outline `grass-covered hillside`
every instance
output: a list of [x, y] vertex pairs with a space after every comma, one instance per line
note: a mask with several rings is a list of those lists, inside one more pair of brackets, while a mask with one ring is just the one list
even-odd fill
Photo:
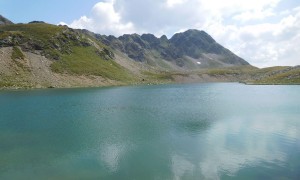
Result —
[[101, 43], [93, 38], [78, 31], [64, 26], [59, 26], [42, 23], [30, 23], [28, 24], [15, 24], [0, 26], [0, 47], [4, 48], [11, 47], [13, 48], [11, 58], [17, 62], [26, 60], [25, 53], [31, 53], [45, 57], [52, 62], [51, 63], [50, 67], [53, 72], [61, 74], [67, 74], [77, 76], [98, 76], [104, 79], [126, 82], [134, 80], [134, 76], [127, 70], [114, 61], [114, 53]]
[[77, 87], [132, 84], [141, 84], [184, 82], [244, 82], [250, 84], [300, 84], [300, 67], [276, 67], [260, 69], [252, 66], [215, 42], [210, 36], [203, 32], [193, 31], [178, 34], [169, 40], [164, 36], [157, 38], [152, 34], [136, 35], [125, 35], [118, 38], [111, 36], [101, 36], [85, 30], [75, 30], [65, 26], [57, 26], [37, 21], [29, 24], [18, 24], [8, 23], [0, 25], [0, 88], [33, 88], [56, 87]]
[[277, 67], [273, 67], [260, 69], [255, 72], [255, 76], [252, 79], [248, 80], [248, 83], [259, 84], [299, 84], [300, 86], [300, 66], [290, 67], [284, 67], [281, 66]]

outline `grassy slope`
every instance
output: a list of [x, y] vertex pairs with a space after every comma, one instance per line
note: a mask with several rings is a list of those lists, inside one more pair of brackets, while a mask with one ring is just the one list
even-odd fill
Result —
[[18, 60], [19, 59], [20, 60], [25, 58], [25, 56], [21, 50], [20, 51], [19, 47], [14, 46], [13, 49], [13, 51], [11, 57], [13, 60]]
[[[22, 42], [32, 42], [36, 43], [42, 47], [44, 52], [52, 57], [59, 57], [57, 61], [53, 61], [51, 67], [54, 72], [63, 73], [69, 73], [75, 75], [93, 75], [100, 76], [104, 78], [126, 82], [134, 81], [134, 77], [128, 71], [118, 64], [113, 60], [109, 60], [105, 59], [103, 54], [100, 49], [106, 47], [90, 37], [79, 35], [79, 36], [75, 33], [66, 31], [69, 30], [65, 27], [41, 23], [38, 24], [20, 24], [4, 26], [0, 26], [0, 38], [4, 38], [8, 36], [16, 35], [22, 37]], [[62, 41], [72, 52], [66, 53], [57, 49], [53, 48], [53, 44], [58, 44]], [[84, 46], [78, 45], [78, 41], [81, 42], [89, 42], [91, 39], [98, 46], [96, 47], [91, 45], [89, 46]], [[21, 58], [21, 54], [16, 50], [20, 50], [15, 48], [13, 52], [12, 59]], [[69, 35], [78, 38], [75, 40], [65, 36], [66, 32], [71, 34], [66, 35]], [[62, 45], [61, 48], [65, 48]], [[89, 38], [90, 40], [86, 39]]]
[[[221, 68], [203, 69], [191, 71], [167, 71], [147, 72], [142, 73], [147, 76], [150, 80], [158, 80], [167, 82], [171, 82], [174, 80], [174, 76], [177, 76], [188, 77], [191, 75], [197, 75], [199, 76], [206, 75], [217, 78], [218, 77], [236, 77], [237, 78], [232, 78], [238, 81], [240, 81], [242, 76], [250, 76], [251, 73], [257, 70], [257, 68], [250, 66], [246, 65], [248, 66], [231, 67], [225, 68]], [[220, 78], [220, 82], [221, 81], [223, 80]]]
[[212, 76], [223, 75], [238, 75], [236, 76], [243, 75], [251, 75], [255, 73], [258, 69], [258, 68], [248, 65], [243, 65], [245, 66], [228, 67], [222, 68], [204, 69], [197, 74], [207, 74]]
[[274, 67], [259, 69], [252, 66], [238, 66], [240, 67], [217, 68], [209, 69], [205, 69], [193, 71], [185, 72], [177, 72], [173, 71], [169, 72], [144, 72], [144, 74], [153, 80], [162, 80], [168, 82], [172, 82], [174, 79], [174, 75], [187, 77], [190, 75], [199, 75], [197, 76], [207, 75], [211, 77], [216, 78], [222, 81], [227, 78], [231, 79], [231, 81], [235, 81], [244, 82], [248, 84], [300, 84], [300, 68], [284, 67]]
[[47, 24], [13, 24], [15, 25], [0, 26], [0, 30], [4, 31], [19, 32], [28, 37], [33, 37], [44, 42], [44, 43], [48, 43], [46, 42], [57, 33], [58, 33], [65, 28], [64, 27]]
[[258, 78], [248, 82], [255, 84], [300, 84], [300, 68], [282, 67], [270, 67], [272, 68], [268, 68], [260, 69], [259, 73], [261, 74], [261, 77]]
[[69, 55], [67, 54], [62, 55], [61, 60], [55, 62], [51, 65], [53, 72], [64, 73], [68, 73], [82, 75], [95, 75], [110, 79], [122, 81], [128, 81], [132, 80], [132, 76], [118, 64], [112, 60], [104, 60], [96, 54], [97, 49], [91, 46], [89, 47], [73, 47], [73, 53]]
[[[68, 29], [65, 27], [46, 24], [18, 24], [14, 25], [0, 26], [0, 39], [10, 36], [25, 38], [25, 41], [34, 41], [41, 45], [46, 52], [50, 54], [57, 55], [61, 58], [54, 62], [51, 67], [53, 71], [60, 73], [67, 73], [75, 75], [92, 75], [101, 76], [105, 78], [126, 82], [138, 81], [133, 75], [113, 60], [107, 60], [99, 55], [99, 50], [94, 46], [81, 46], [64, 36], [59, 36], [62, 32]], [[300, 68], [282, 72], [280, 72], [289, 67], [277, 67], [258, 69], [251, 66], [244, 66], [240, 67], [220, 68], [198, 70], [187, 72], [162, 72], [158, 71], [144, 72], [143, 75], [151, 81], [154, 82], [173, 82], [173, 75], [187, 76], [191, 74], [203, 75], [204, 74], [215, 77], [222, 76], [232, 76], [237, 78], [235, 79], [257, 84], [300, 84]], [[66, 40], [71, 51], [71, 53], [66, 53], [53, 48], [53, 43], [59, 43]], [[22, 59], [22, 53], [18, 47], [14, 47], [12, 57], [12, 59]], [[88, 37], [101, 48], [105, 47], [91, 37]], [[5, 86], [12, 86], [9, 80], [5, 82]], [[86, 40], [87, 36], [80, 36], [80, 40]]]
[[0, 38], [4, 38], [7, 36], [11, 36], [14, 40], [12, 41], [17, 41], [15, 45], [24, 44], [24, 43], [35, 44], [38, 48], [43, 49], [43, 55], [47, 56], [49, 58], [56, 58], [60, 56], [60, 52], [52, 47], [53, 45], [58, 43], [58, 40], [53, 37], [57, 36], [60, 33], [67, 29], [66, 28], [62, 26], [57, 26], [49, 24], [42, 23], [39, 23], [35, 24], [16, 24], [4, 26], [0, 26], [0, 31], [4, 31], [5, 32], [1, 33]]

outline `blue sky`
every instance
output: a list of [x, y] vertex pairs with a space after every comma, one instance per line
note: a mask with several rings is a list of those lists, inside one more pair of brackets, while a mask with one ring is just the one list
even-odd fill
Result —
[[174, 33], [184, 31], [188, 29], [197, 29], [206, 31], [218, 42], [246, 60], [255, 66], [262, 67], [284, 65], [300, 65], [300, 0], [253, 0], [249, 1], [235, 0], [127, 0], [0, 0], [0, 14], [6, 17], [16, 23], [20, 22], [24, 23], [36, 20], [40, 20], [54, 24], [65, 24], [73, 28], [87, 29], [94, 32], [102, 34], [118, 36], [127, 33], [150, 33], [160, 36], [164, 34], [170, 38]]
[[49, 23], [56, 24], [62, 21], [68, 22], [72, 22], [73, 20], [78, 18], [83, 15], [88, 15], [92, 7], [100, 0], [0, 0], [0, 14], [6, 17], [12, 21], [16, 23], [21, 23], [29, 22], [35, 20], [41, 20]]

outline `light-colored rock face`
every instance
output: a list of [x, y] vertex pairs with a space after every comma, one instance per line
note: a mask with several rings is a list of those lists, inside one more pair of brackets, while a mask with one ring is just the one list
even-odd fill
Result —
[[11, 47], [7, 47], [5, 48], [1, 48], [0, 51], [0, 74], [1, 76], [8, 75], [11, 73], [12, 61], [11, 57], [12, 49]]

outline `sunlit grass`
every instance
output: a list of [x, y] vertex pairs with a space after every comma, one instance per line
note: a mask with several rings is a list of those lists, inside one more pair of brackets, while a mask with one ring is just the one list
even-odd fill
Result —
[[54, 72], [63, 73], [68, 73], [80, 75], [94, 75], [115, 80], [129, 81], [133, 79], [132, 75], [123, 68], [113, 60], [105, 60], [96, 53], [97, 49], [91, 46], [92, 47], [73, 47], [73, 53], [69, 55], [67, 54], [63, 54], [61, 60], [55, 62], [50, 66]]

